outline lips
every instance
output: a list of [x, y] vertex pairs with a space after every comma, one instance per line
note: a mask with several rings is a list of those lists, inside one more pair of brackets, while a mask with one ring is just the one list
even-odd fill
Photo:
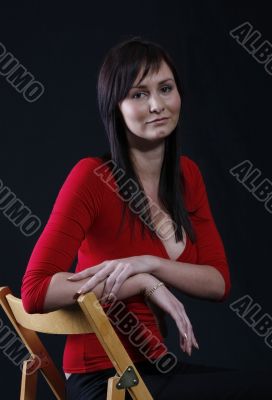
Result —
[[152, 121], [150, 121], [147, 123], [157, 122], [169, 119], [167, 118], [159, 118], [161, 119], [156, 119]]

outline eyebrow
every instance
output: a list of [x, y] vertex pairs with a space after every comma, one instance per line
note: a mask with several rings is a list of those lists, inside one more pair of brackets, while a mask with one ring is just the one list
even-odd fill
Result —
[[[140, 85], [138, 86], [132, 86], [131, 89], [134, 88], [147, 88], [147, 86], [145, 85]], [[166, 78], [168, 79], [165, 79], [159, 82], [159, 84], [161, 84], [169, 80], [175, 81], [173, 80], [175, 79], [170, 78]]]

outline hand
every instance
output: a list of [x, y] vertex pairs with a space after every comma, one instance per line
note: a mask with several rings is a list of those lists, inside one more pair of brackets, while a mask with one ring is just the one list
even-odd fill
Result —
[[111, 293], [111, 297], [116, 296], [124, 281], [133, 275], [141, 273], [152, 273], [158, 264], [155, 256], [147, 255], [140, 256], [137, 256], [120, 259], [116, 259], [108, 261], [105, 261], [95, 266], [87, 268], [83, 271], [74, 274], [67, 279], [71, 281], [77, 281], [91, 277], [77, 292], [78, 295], [91, 291], [97, 285], [102, 281], [106, 280], [102, 296], [105, 302]]
[[151, 301], [147, 300], [145, 300], [145, 301], [148, 306], [152, 311], [156, 320], [158, 327], [162, 337], [165, 338], [167, 337], [168, 333], [167, 325], [165, 319], [166, 312], [161, 309], [161, 308]]
[[[192, 345], [198, 349], [199, 347], [194, 335], [193, 328], [187, 315], [184, 307], [182, 303], [163, 285], [156, 289], [153, 293], [146, 301], [151, 302], [160, 307], [164, 311], [170, 315], [175, 321], [179, 331], [180, 335], [180, 345], [183, 351], [188, 353], [191, 357]], [[149, 280], [148, 286], [145, 286], [146, 290], [152, 287], [159, 281], [154, 277], [152, 277], [152, 285]]]

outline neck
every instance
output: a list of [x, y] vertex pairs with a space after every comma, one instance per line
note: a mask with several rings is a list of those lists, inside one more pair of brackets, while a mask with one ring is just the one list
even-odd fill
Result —
[[136, 172], [140, 178], [141, 182], [150, 186], [157, 186], [159, 182], [161, 170], [164, 154], [164, 140], [158, 144], [154, 145], [154, 144], [144, 147], [140, 148], [134, 146], [130, 147], [130, 155], [134, 168]]

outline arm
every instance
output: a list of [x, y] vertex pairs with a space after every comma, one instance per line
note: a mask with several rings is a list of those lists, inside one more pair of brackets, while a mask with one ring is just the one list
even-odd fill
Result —
[[183, 157], [182, 167], [184, 171], [186, 194], [186, 209], [191, 212], [191, 221], [196, 237], [197, 264], [173, 261], [162, 258], [157, 258], [157, 262], [154, 263], [154, 269], [151, 273], [160, 279], [178, 289], [189, 295], [221, 301], [225, 300], [229, 293], [231, 286], [228, 262], [222, 240], [216, 226], [210, 207], [205, 184], [199, 168], [195, 162], [187, 157]]
[[186, 294], [202, 298], [206, 298], [215, 300], [219, 300], [223, 297], [225, 290], [225, 282], [222, 276], [215, 267], [207, 265], [201, 265], [182, 262], [178, 262], [157, 257], [156, 267], [154, 269], [152, 273], [154, 276], [168, 284], [180, 290]]
[[[160, 287], [160, 290], [154, 292], [147, 302], [147, 303], [154, 315], [157, 325], [163, 338], [167, 336], [167, 327], [163, 318], [165, 312], [172, 316], [176, 323], [180, 333], [180, 338], [181, 348], [191, 356], [192, 346], [199, 348], [194, 335], [192, 326], [183, 306], [167, 288]], [[57, 273], [52, 278], [47, 291], [44, 304], [44, 312], [54, 311], [59, 308], [75, 303], [74, 295], [82, 283], [82, 281], [87, 281], [90, 277], [74, 282], [69, 281], [66, 279], [74, 274], [68, 273]], [[152, 288], [155, 284], [159, 282], [155, 277], [147, 273], [140, 273], [129, 277], [126, 281], [124, 281], [118, 292], [115, 296], [115, 300], [122, 300], [132, 296], [142, 294], [143, 290], [148, 288]], [[99, 300], [103, 292], [104, 284], [104, 280], [92, 289]], [[184, 341], [183, 338], [184, 334], [187, 334], [188, 340]]]
[[91, 158], [86, 158], [80, 160], [71, 170], [61, 188], [55, 201], [53, 208], [46, 225], [36, 243], [31, 255], [22, 281], [21, 292], [21, 297], [25, 310], [29, 313], [42, 313], [46, 293], [51, 281], [56, 274], [68, 272], [88, 231], [99, 214], [103, 195], [103, 187], [102, 183], [94, 173], [93, 170], [97, 165], [97, 161]]
[[[74, 296], [77, 291], [83, 282], [87, 281], [89, 278], [79, 281], [73, 282], [67, 280], [68, 277], [74, 275], [71, 273], [65, 272], [61, 272], [54, 275], [51, 280], [46, 294], [43, 311], [48, 312], [77, 302]], [[141, 292], [148, 284], [153, 282], [155, 278], [148, 274], [137, 274], [130, 277], [125, 281], [116, 295], [117, 299], [121, 300], [136, 295], [140, 295]], [[102, 281], [92, 290], [99, 300], [102, 294], [104, 285], [104, 281]]]
[[105, 288], [104, 293], [109, 295], [111, 293], [116, 294], [122, 285], [129, 277], [144, 273], [152, 275], [165, 283], [178, 289], [189, 295], [221, 301], [227, 291], [225, 282], [228, 282], [226, 276], [225, 280], [219, 268], [208, 265], [203, 265], [174, 261], [150, 255], [139, 256], [113, 260], [104, 262], [96, 266], [88, 268], [82, 271], [72, 275], [72, 281], [78, 283], [77, 289], [82, 293], [90, 291], [108, 276], [107, 282]]

